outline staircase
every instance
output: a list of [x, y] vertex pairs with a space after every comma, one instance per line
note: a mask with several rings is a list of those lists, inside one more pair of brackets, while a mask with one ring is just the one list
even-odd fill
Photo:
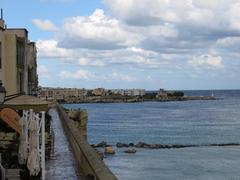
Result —
[[9, 180], [20, 180], [20, 169], [6, 169], [6, 179]]

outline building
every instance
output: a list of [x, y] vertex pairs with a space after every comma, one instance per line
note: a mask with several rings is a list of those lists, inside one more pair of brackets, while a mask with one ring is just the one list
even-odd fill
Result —
[[38, 87], [38, 83], [37, 66], [37, 51], [36, 46], [34, 42], [29, 42], [27, 47], [28, 51], [27, 49], [28, 54], [27, 55], [28, 75], [28, 94], [35, 95], [37, 95]]
[[168, 93], [167, 95], [168, 92], [163, 89], [159, 89], [159, 91], [157, 93], [156, 98], [164, 98], [168, 97]]
[[106, 96], [107, 92], [104, 88], [97, 88], [92, 91], [92, 95], [97, 96]]
[[84, 99], [87, 93], [86, 89], [70, 88], [57, 88], [43, 87], [45, 88], [40, 88], [39, 92], [39, 96], [41, 99], [48, 100], [64, 101], [69, 102], [78, 102]]
[[35, 43], [28, 41], [28, 31], [23, 28], [6, 28], [5, 23], [2, 16], [0, 22], [0, 79], [7, 92], [7, 96], [17, 94], [24, 93], [22, 94], [32, 95], [36, 94], [37, 89], [38, 85], [37, 70], [36, 54], [37, 54]]
[[111, 91], [111, 93], [123, 96], [144, 96], [146, 93], [145, 89], [114, 89], [109, 91]]

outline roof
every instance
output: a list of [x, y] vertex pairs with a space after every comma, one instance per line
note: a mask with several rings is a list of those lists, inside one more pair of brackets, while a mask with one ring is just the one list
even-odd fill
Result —
[[16, 97], [6, 101], [4, 103], [2, 106], [5, 107], [9, 107], [16, 110], [27, 110], [32, 109], [36, 112], [45, 111], [47, 111], [51, 102], [47, 101], [44, 101], [34, 96], [25, 95], [21, 95], [21, 96]]

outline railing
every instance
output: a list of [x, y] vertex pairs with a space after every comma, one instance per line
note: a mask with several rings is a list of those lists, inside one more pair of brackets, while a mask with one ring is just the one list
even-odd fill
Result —
[[3, 167], [1, 163], [0, 162], [1, 175], [1, 180], [5, 180], [5, 168]]

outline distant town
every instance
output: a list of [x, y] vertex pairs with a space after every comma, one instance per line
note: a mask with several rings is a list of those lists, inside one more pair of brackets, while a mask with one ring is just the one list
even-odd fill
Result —
[[155, 101], [171, 101], [194, 100], [212, 100], [216, 97], [208, 96], [201, 96], [195, 97], [196, 96], [187, 97], [189, 96], [184, 96], [184, 92], [180, 91], [167, 91], [163, 89], [159, 89], [158, 91], [147, 91], [144, 89], [112, 89], [98, 88], [94, 89], [76, 88], [58, 88], [44, 87], [40, 87], [38, 96], [43, 100], [56, 101], [62, 103], [104, 103], [127, 102], [132, 102]]

